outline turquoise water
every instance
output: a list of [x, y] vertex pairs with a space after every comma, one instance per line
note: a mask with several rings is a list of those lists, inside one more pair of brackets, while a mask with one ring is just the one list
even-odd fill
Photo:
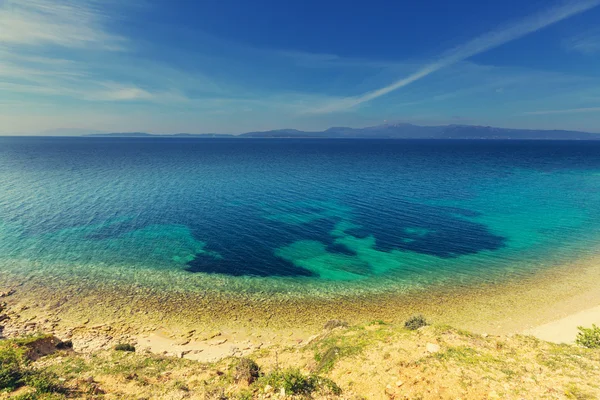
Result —
[[442, 284], [463, 285], [517, 278], [597, 251], [600, 234], [600, 142], [292, 140], [51, 138], [0, 138], [0, 272], [55, 282], [68, 279], [97, 285], [127, 283], [179, 290], [267, 293], [276, 292], [299, 296], [400, 291]]

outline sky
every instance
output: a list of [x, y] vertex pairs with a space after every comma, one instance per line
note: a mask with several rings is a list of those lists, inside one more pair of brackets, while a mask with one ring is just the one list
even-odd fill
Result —
[[387, 0], [252, 0], [0, 0], [0, 135], [73, 134], [94, 132], [207, 133], [233, 133], [286, 128], [320, 130], [335, 126], [360, 127], [400, 122], [424, 125], [460, 124], [487, 125], [512, 128], [561, 129], [600, 132], [600, 0], [513, 0], [409, 1]]

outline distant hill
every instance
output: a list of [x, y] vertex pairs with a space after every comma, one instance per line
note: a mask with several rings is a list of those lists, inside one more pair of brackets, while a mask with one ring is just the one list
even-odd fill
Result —
[[499, 128], [487, 126], [459, 125], [422, 126], [405, 123], [398, 124], [388, 124], [363, 128], [333, 127], [323, 131], [304, 131], [293, 129], [286, 129], [250, 132], [237, 135], [208, 133], [204, 134], [195, 134], [183, 133], [159, 135], [140, 132], [122, 133], [96, 133], [85, 136], [116, 137], [204, 137], [227, 138], [312, 138], [335, 139], [462, 139], [508, 140], [522, 139], [533, 140], [600, 140], [600, 133], [559, 130], [539, 130]]
[[141, 132], [125, 132], [121, 133], [98, 133], [86, 135], [83, 136], [102, 137], [216, 137], [235, 137], [235, 135], [227, 134], [208, 133], [202, 134], [181, 133], [171, 134], [153, 134]]
[[335, 127], [319, 132], [307, 132], [289, 129], [246, 133], [240, 135], [241, 137], [264, 138], [349, 138], [414, 139], [513, 139], [558, 140], [600, 140], [600, 134], [574, 131], [554, 130], [535, 130], [499, 128], [484, 126], [458, 125], [432, 126], [421, 126], [410, 124], [387, 124], [384, 125], [362, 128]]

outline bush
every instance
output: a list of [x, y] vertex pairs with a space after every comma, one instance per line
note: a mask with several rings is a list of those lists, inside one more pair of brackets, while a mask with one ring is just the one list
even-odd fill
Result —
[[35, 390], [35, 392], [23, 394], [16, 398], [29, 399], [35, 399], [43, 397], [42, 394], [48, 398], [48, 395], [54, 393], [65, 393], [66, 389], [60, 384], [57, 378], [54, 374], [39, 371], [31, 367], [27, 358], [29, 341], [22, 339], [5, 341], [0, 348], [0, 390], [13, 391], [23, 386], [27, 386]]
[[294, 368], [285, 370], [277, 370], [261, 378], [260, 382], [265, 386], [269, 385], [275, 389], [284, 389], [287, 395], [301, 395], [308, 396], [315, 392], [338, 395], [341, 394], [341, 389], [332, 381], [326, 378], [321, 377], [317, 375], [305, 375], [299, 370]]
[[600, 348], [600, 327], [593, 324], [591, 328], [578, 327], [579, 332], [577, 333], [576, 343], [581, 346], [588, 348]]
[[117, 344], [114, 349], [117, 351], [135, 352], [135, 350], [136, 350], [134, 346], [130, 344]]
[[14, 390], [22, 385], [22, 379], [25, 372], [24, 368], [25, 358], [23, 350], [12, 344], [10, 344], [0, 349], [0, 390], [6, 390], [10, 391]]
[[59, 383], [58, 379], [54, 374], [38, 372], [30, 372], [24, 377], [23, 381], [26, 385], [35, 389], [37, 393], [61, 393], [65, 392], [64, 387]]
[[58, 343], [57, 342], [56, 349], [61, 350], [68, 350], [73, 348], [73, 344], [71, 340], [65, 340], [67, 341], [62, 341]]
[[348, 323], [342, 320], [330, 320], [324, 325], [324, 329], [326, 330], [330, 330], [334, 329], [338, 327], [344, 327], [344, 328], [348, 327]]
[[423, 316], [419, 314], [411, 317], [406, 321], [404, 325], [406, 329], [412, 330], [416, 330], [422, 327], [429, 325], [429, 324]]
[[236, 383], [244, 382], [248, 384], [251, 384], [259, 378], [260, 374], [260, 368], [256, 362], [251, 359], [247, 358], [241, 358], [235, 367], [234, 378]]

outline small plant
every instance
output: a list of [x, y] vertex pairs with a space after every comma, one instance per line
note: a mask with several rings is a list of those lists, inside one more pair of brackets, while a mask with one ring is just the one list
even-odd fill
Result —
[[406, 329], [411, 330], [416, 330], [422, 327], [429, 325], [427, 321], [421, 314], [410, 317], [408, 320], [406, 320], [404, 325]]
[[591, 328], [578, 327], [579, 332], [577, 333], [576, 343], [581, 346], [588, 348], [600, 348], [600, 327], [593, 324]]
[[114, 349], [117, 351], [135, 352], [135, 350], [136, 350], [134, 346], [130, 344], [117, 344]]
[[234, 375], [234, 379], [236, 383], [244, 382], [248, 384], [251, 384], [259, 378], [260, 374], [260, 368], [256, 362], [251, 359], [247, 358], [240, 358], [235, 368]]

